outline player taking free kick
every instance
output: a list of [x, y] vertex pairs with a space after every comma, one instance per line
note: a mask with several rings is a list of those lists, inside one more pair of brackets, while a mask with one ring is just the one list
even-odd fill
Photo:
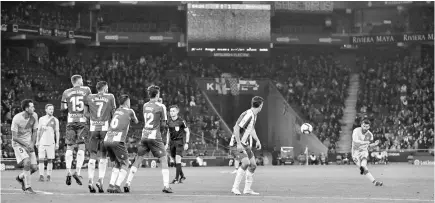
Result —
[[122, 95], [119, 99], [121, 105], [115, 112], [113, 118], [110, 123], [110, 129], [107, 133], [104, 139], [104, 146], [111, 160], [116, 163], [112, 170], [112, 173], [107, 191], [110, 193], [121, 193], [121, 185], [127, 175], [128, 165], [129, 167], [128, 153], [127, 148], [125, 144], [131, 120], [137, 124], [138, 120], [136, 116], [134, 111], [130, 107], [130, 100], [128, 95]]
[[90, 158], [88, 164], [88, 177], [89, 181], [88, 186], [90, 192], [95, 193], [96, 191], [93, 185], [93, 181], [94, 177], [96, 159], [99, 158], [99, 178], [97, 183], [96, 183], [99, 193], [104, 193], [103, 185], [103, 181], [105, 176], [107, 165], [107, 154], [103, 145], [103, 141], [109, 128], [109, 123], [116, 108], [115, 99], [113, 95], [108, 93], [108, 87], [107, 82], [103, 81], [97, 82], [96, 88], [98, 92], [97, 94], [92, 94], [88, 95], [85, 99], [85, 104], [89, 105], [90, 123], [90, 138], [88, 147], [90, 152]]
[[72, 176], [76, 180], [77, 184], [82, 185], [80, 173], [85, 157], [85, 140], [87, 137], [88, 132], [87, 119], [85, 116], [87, 106], [85, 106], [84, 100], [91, 92], [90, 88], [83, 85], [83, 78], [79, 75], [72, 75], [71, 80], [73, 87], [66, 90], [63, 93], [61, 103], [62, 101], [61, 110], [64, 111], [68, 111], [66, 131], [65, 142], [67, 145], [67, 149], [65, 155], [65, 159], [67, 171], [66, 182], [67, 185], [71, 185], [71, 167], [73, 159], [73, 151], [77, 143], [78, 147], [76, 161], [76, 171]]
[[35, 110], [34, 106], [33, 101], [29, 99], [26, 99], [21, 102], [21, 107], [23, 111], [17, 114], [13, 117], [11, 126], [12, 136], [12, 144], [17, 162], [19, 165], [23, 164], [23, 172], [16, 177], [16, 180], [21, 184], [22, 190], [26, 193], [31, 194], [35, 194], [31, 187], [31, 174], [37, 171], [37, 163], [36, 156], [34, 150], [34, 146], [36, 139], [37, 130], [38, 122], [38, 117], [34, 110]]
[[142, 131], [142, 136], [138, 146], [138, 152], [134, 162], [131, 168], [128, 176], [127, 181], [124, 187], [124, 192], [130, 192], [130, 185], [135, 173], [142, 163], [145, 154], [151, 152], [153, 156], [159, 158], [161, 165], [162, 170], [163, 180], [164, 187], [162, 191], [165, 193], [172, 193], [172, 190], [169, 186], [169, 173], [167, 157], [165, 146], [163, 142], [160, 130], [160, 125], [167, 129], [167, 115], [166, 106], [159, 101], [160, 91], [160, 87], [153, 85], [149, 87], [148, 86], [147, 91], [150, 98], [150, 101], [144, 104], [143, 108], [144, 122], [144, 127]]
[[47, 157], [47, 181], [51, 181], [51, 175], [53, 167], [53, 160], [55, 157], [55, 150], [58, 150], [59, 146], [59, 120], [53, 116], [54, 108], [53, 104], [48, 104], [44, 107], [47, 114], [39, 119], [38, 134], [36, 144], [38, 148], [39, 167], [39, 171], [40, 177], [39, 181], [44, 182], [44, 161]]
[[256, 169], [256, 161], [253, 153], [251, 149], [249, 141], [251, 135], [256, 142], [256, 147], [258, 150], [261, 149], [261, 144], [256, 134], [255, 125], [258, 113], [260, 112], [263, 106], [264, 99], [258, 96], [254, 96], [251, 101], [251, 108], [242, 113], [238, 119], [235, 126], [233, 130], [234, 136], [237, 142], [237, 150], [239, 154], [237, 156], [241, 158], [241, 165], [238, 169], [232, 189], [232, 193], [239, 195], [241, 194], [239, 188], [242, 179], [246, 170], [246, 174], [245, 187], [243, 193], [246, 194], [258, 195], [259, 193], [253, 191], [251, 188], [253, 181], [253, 175]]
[[370, 144], [371, 141], [373, 141], [373, 134], [369, 130], [371, 122], [365, 118], [361, 123], [361, 127], [358, 127], [353, 130], [352, 139], [352, 157], [356, 165], [359, 167], [361, 175], [365, 175], [375, 186], [382, 186], [384, 182], [376, 181], [372, 174], [368, 170], [367, 166], [368, 148], [373, 147], [379, 144], [379, 140], [376, 140], [374, 143]]

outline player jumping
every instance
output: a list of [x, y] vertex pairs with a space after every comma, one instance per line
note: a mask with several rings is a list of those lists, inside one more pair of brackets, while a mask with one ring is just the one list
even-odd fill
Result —
[[43, 182], [45, 180], [44, 175], [44, 161], [47, 157], [47, 177], [46, 181], [51, 181], [51, 175], [53, 167], [53, 160], [55, 157], [55, 150], [59, 150], [59, 136], [60, 138], [59, 129], [59, 120], [53, 116], [54, 108], [53, 104], [47, 104], [45, 107], [46, 115], [39, 119], [38, 134], [36, 144], [38, 148], [39, 167], [39, 171], [40, 177], [39, 181]]
[[154, 157], [158, 157], [161, 164], [164, 187], [162, 191], [165, 193], [172, 193], [172, 190], [169, 186], [169, 173], [167, 157], [165, 146], [163, 142], [160, 130], [161, 125], [166, 128], [167, 124], [167, 115], [166, 106], [159, 101], [160, 92], [160, 88], [157, 86], [151, 85], [153, 86], [148, 87], [147, 92], [150, 97], [150, 101], [144, 104], [143, 108], [144, 122], [145, 122], [144, 127], [142, 131], [142, 137], [139, 143], [138, 149], [138, 153], [128, 175], [127, 181], [124, 187], [124, 192], [129, 192], [131, 183], [135, 173], [142, 163], [145, 154], [151, 151]]
[[[186, 178], [182, 170], [181, 161], [183, 150], [187, 150], [190, 137], [190, 132], [184, 120], [178, 116], [179, 110], [178, 106], [174, 105], [170, 107], [170, 114], [171, 118], [168, 122], [168, 129], [167, 136], [166, 149], [170, 149], [172, 159], [175, 159], [176, 167], [176, 178], [170, 183], [173, 184], [182, 183]], [[185, 138], [183, 137], [185, 133]]]
[[38, 122], [38, 117], [34, 110], [35, 110], [34, 106], [33, 101], [29, 99], [24, 99], [21, 103], [22, 112], [15, 115], [13, 118], [11, 126], [12, 136], [12, 143], [17, 163], [20, 165], [23, 164], [23, 172], [16, 177], [16, 180], [21, 184], [23, 192], [31, 194], [35, 194], [31, 187], [31, 179], [30, 175], [37, 171], [37, 161], [36, 156], [34, 150], [34, 146], [36, 139], [37, 130]]
[[103, 145], [103, 141], [109, 128], [109, 123], [116, 108], [115, 99], [113, 95], [108, 93], [108, 87], [107, 82], [101, 81], [97, 83], [96, 88], [98, 92], [97, 94], [91, 94], [86, 97], [85, 102], [89, 107], [90, 119], [90, 138], [89, 143], [90, 159], [88, 163], [88, 177], [89, 181], [88, 188], [91, 193], [95, 193], [96, 191], [93, 185], [94, 176], [96, 159], [99, 158], [99, 178], [97, 183], [96, 183], [99, 193], [104, 193], [103, 185], [103, 181], [105, 176], [107, 165], [107, 154]]
[[115, 167], [113, 167], [109, 187], [107, 190], [110, 193], [121, 193], [121, 185], [127, 175], [128, 165], [129, 167], [128, 152], [125, 144], [131, 120], [137, 124], [138, 120], [136, 116], [134, 111], [130, 107], [130, 100], [128, 95], [122, 95], [119, 99], [121, 105], [115, 112], [113, 118], [110, 123], [110, 129], [107, 133], [104, 139], [104, 145], [111, 160], [111, 161], [115, 162]]
[[372, 174], [368, 170], [367, 166], [368, 148], [376, 146], [379, 144], [379, 140], [376, 140], [374, 143], [370, 144], [371, 141], [373, 141], [373, 134], [369, 130], [371, 122], [365, 118], [361, 123], [361, 127], [358, 127], [353, 130], [352, 139], [352, 157], [355, 163], [360, 169], [360, 174], [365, 176], [376, 186], [382, 186], [384, 182], [376, 181]]
[[241, 194], [239, 188], [240, 183], [246, 171], [246, 175], [245, 186], [243, 193], [246, 194], [258, 195], [259, 193], [253, 191], [251, 188], [253, 181], [253, 175], [255, 171], [256, 167], [256, 161], [253, 153], [251, 149], [249, 141], [249, 138], [251, 135], [256, 142], [256, 147], [258, 150], [261, 149], [260, 141], [256, 135], [255, 126], [257, 115], [261, 110], [263, 106], [264, 99], [258, 96], [254, 96], [251, 101], [251, 108], [242, 113], [238, 119], [235, 126], [233, 131], [237, 142], [237, 147], [238, 155], [241, 159], [242, 164], [239, 168], [236, 175], [232, 190], [231, 190], [233, 194], [239, 195]]
[[85, 116], [84, 112], [87, 112], [84, 100], [91, 92], [90, 88], [83, 85], [83, 78], [79, 75], [75, 75], [71, 77], [71, 80], [73, 87], [64, 91], [63, 93], [61, 103], [62, 101], [61, 110], [64, 111], [68, 111], [67, 121], [65, 142], [67, 145], [67, 149], [65, 155], [65, 159], [67, 171], [66, 182], [67, 185], [71, 185], [71, 167], [73, 159], [73, 151], [77, 143], [78, 149], [76, 160], [76, 172], [72, 175], [78, 184], [82, 185], [80, 173], [85, 157], [85, 139], [88, 133], [87, 119]]

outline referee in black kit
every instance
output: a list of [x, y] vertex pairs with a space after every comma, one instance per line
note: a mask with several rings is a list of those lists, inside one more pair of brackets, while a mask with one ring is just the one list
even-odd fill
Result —
[[179, 110], [178, 106], [172, 105], [170, 108], [170, 114], [171, 118], [168, 121], [168, 132], [167, 137], [166, 150], [169, 146], [171, 157], [175, 159], [176, 167], [176, 175], [175, 179], [170, 184], [175, 184], [182, 183], [186, 178], [182, 170], [181, 162], [181, 158], [184, 150], [187, 150], [190, 137], [190, 132], [184, 120], [178, 116]]

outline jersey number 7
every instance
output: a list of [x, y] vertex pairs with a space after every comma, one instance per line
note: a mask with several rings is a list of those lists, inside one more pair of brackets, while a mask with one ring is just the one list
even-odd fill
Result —
[[104, 105], [104, 103], [102, 102], [98, 102], [94, 103], [99, 106], [98, 107], [97, 117], [100, 117], [101, 115], [102, 108]]

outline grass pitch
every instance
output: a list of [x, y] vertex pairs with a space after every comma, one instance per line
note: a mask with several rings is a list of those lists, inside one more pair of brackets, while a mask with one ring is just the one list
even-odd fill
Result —
[[[19, 184], [14, 180], [19, 171], [2, 171], [1, 176], [1, 203], [13, 202], [46, 203], [69, 202], [73, 203], [138, 202], [206, 202], [226, 203], [238, 202], [266, 202], [331, 203], [374, 202], [378, 203], [387, 202], [434, 202], [434, 166], [419, 166], [400, 164], [391, 165], [370, 165], [369, 169], [376, 179], [384, 182], [384, 187], [375, 187], [363, 176], [359, 175], [359, 169], [355, 166], [272, 166], [258, 167], [254, 177], [253, 189], [261, 194], [257, 196], [250, 196], [246, 195], [236, 196], [230, 192], [234, 179], [235, 174], [230, 174], [232, 167], [222, 167], [182, 168], [187, 178], [184, 184], [171, 185], [174, 194], [165, 194], [161, 192], [162, 187], [162, 179], [161, 170], [145, 168], [139, 169], [132, 183], [131, 193], [125, 194], [116, 194], [102, 193], [90, 194], [87, 187], [87, 171], [82, 169], [83, 182], [82, 186], [77, 185], [73, 179], [71, 187], [65, 184], [65, 170], [59, 170], [53, 171], [52, 182], [38, 182], [38, 172], [32, 176], [32, 188], [37, 191], [37, 195], [27, 195], [22, 192]], [[105, 183], [105, 190], [108, 185], [111, 169], [107, 169]], [[172, 167], [170, 171], [172, 180], [176, 171]], [[244, 185], [243, 179], [240, 189], [242, 192]]]

